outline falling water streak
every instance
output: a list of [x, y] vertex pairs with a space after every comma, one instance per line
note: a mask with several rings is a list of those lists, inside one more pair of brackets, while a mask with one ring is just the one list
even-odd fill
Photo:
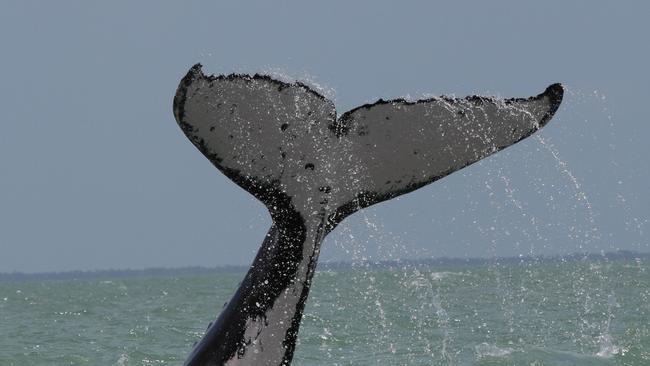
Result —
[[[377, 319], [378, 323], [372, 322], [369, 323], [370, 328], [375, 327], [378, 334], [377, 341], [370, 345], [374, 350], [374, 354], [379, 355], [385, 350], [385, 346], [389, 347], [391, 354], [396, 352], [395, 345], [391, 341], [391, 325], [381, 300], [382, 300], [382, 294], [375, 283], [376, 279], [368, 272], [369, 262], [369, 257], [367, 254], [367, 245], [363, 245], [351, 232], [350, 228], [345, 225], [344, 230], [351, 241], [347, 241], [348, 247], [343, 249], [351, 256], [352, 263], [354, 267], [358, 267], [360, 271], [354, 271], [351, 278], [357, 288], [361, 288], [365, 282], [366, 290], [362, 293], [364, 297], [368, 302], [366, 309], [369, 319]], [[380, 230], [376, 224], [368, 225], [368, 223], [372, 223], [367, 215], [366, 210], [359, 211], [370, 229]]]
[[[600, 108], [601, 116], [607, 119], [604, 121], [609, 127], [609, 136], [610, 140], [609, 144], [600, 144], [600, 146], [608, 146], [612, 153], [609, 156], [609, 160], [610, 168], [617, 169], [620, 165], [614, 160], [616, 148], [615, 142], [619, 140], [616, 136], [617, 129], [614, 128], [616, 119], [613, 113], [606, 95], [602, 91], [598, 90], [584, 91], [579, 89], [575, 89], [565, 85], [565, 97], [568, 97], [567, 104], [574, 106], [582, 104], [594, 104], [587, 106], [591, 109]], [[625, 219], [625, 225], [627, 230], [636, 234], [640, 237], [644, 236], [643, 226], [648, 224], [649, 220], [636, 217]], [[620, 190], [616, 192], [617, 202], [628, 216], [631, 210], [630, 203]], [[579, 114], [572, 116], [572, 119], [588, 121], [584, 116]], [[640, 239], [637, 245], [640, 251], [643, 244]], [[619, 187], [624, 183], [620, 180], [617, 182]], [[572, 108], [569, 112], [575, 112], [576, 108]], [[620, 174], [614, 174], [615, 177]]]
[[387, 318], [385, 309], [381, 302], [382, 294], [378, 289], [375, 283], [375, 276], [369, 276], [366, 272], [364, 276], [368, 277], [370, 285], [368, 286], [368, 290], [369, 294], [373, 297], [375, 306], [378, 312], [379, 318], [379, 324], [381, 328], [381, 332], [380, 339], [382, 340], [381, 344], [388, 345], [391, 353], [394, 354], [396, 353], [395, 344], [390, 340], [394, 338], [391, 335], [391, 325]]
[[[602, 293], [608, 280], [607, 274], [602, 271], [603, 264], [592, 264], [588, 266], [577, 266], [573, 283], [573, 293], [576, 298], [583, 298], [583, 304], [577, 315], [579, 320], [579, 333], [576, 341], [583, 347], [598, 347], [599, 351], [595, 355], [602, 357], [609, 357], [619, 353], [624, 354], [625, 349], [614, 345], [610, 332], [611, 323], [614, 318], [613, 307], [617, 304], [613, 292], [607, 296], [607, 312], [597, 312], [595, 308], [604, 297]], [[602, 239], [597, 227], [592, 204], [578, 180], [553, 145], [541, 135], [535, 136], [545, 149], [549, 151], [558, 164], [559, 170], [570, 180], [578, 198], [584, 203], [588, 214], [587, 218], [592, 226], [591, 233], [593, 237], [586, 236], [585, 245], [593, 240], [598, 240]], [[595, 90], [590, 95], [567, 88], [567, 92], [574, 100], [576, 96], [584, 100], [595, 98], [600, 102], [604, 102], [607, 97]], [[608, 108], [604, 106], [601, 111], [607, 115], [610, 127], [614, 126], [612, 117]], [[604, 320], [599, 316], [600, 320], [590, 321], [588, 320], [595, 315], [607, 316]], [[620, 201], [625, 204], [625, 198], [619, 193]], [[598, 336], [592, 336], [594, 330], [599, 332]], [[617, 166], [616, 162], [612, 160], [610, 164]], [[610, 144], [610, 148], [614, 150], [615, 146]], [[592, 287], [585, 287], [588, 282]]]
[[[424, 353], [430, 357], [430, 362], [435, 363], [442, 359], [447, 361], [448, 365], [453, 365], [455, 360], [454, 355], [452, 331], [451, 332], [449, 321], [449, 316], [442, 304], [440, 288], [434, 289], [434, 282], [439, 281], [447, 276], [438, 277], [435, 273], [429, 273], [429, 278], [416, 267], [413, 267], [410, 273], [404, 273], [403, 276], [402, 288], [409, 289], [413, 294], [407, 297], [411, 299], [411, 304], [414, 304], [413, 298], [417, 298], [419, 305], [416, 307], [408, 307], [411, 314], [411, 321], [415, 321], [416, 325], [413, 330], [412, 336], [413, 340], [417, 340], [424, 343]], [[436, 326], [442, 331], [442, 337], [439, 348], [440, 357], [437, 356], [430, 338], [426, 333], [434, 325], [431, 318], [434, 317]], [[409, 353], [414, 350], [408, 349]]]
[[508, 325], [508, 329], [510, 334], [514, 333], [515, 329], [515, 321], [514, 300], [512, 284], [512, 278], [509, 274], [507, 281], [503, 281], [499, 275], [497, 283], [497, 288], [501, 296], [501, 310]]
[[[579, 334], [576, 340], [581, 346], [583, 353], [596, 346], [600, 348], [599, 356], [614, 349], [609, 331], [609, 324], [611, 320], [611, 314], [601, 314], [608, 317], [604, 320], [589, 321], [590, 317], [594, 316], [594, 307], [598, 305], [598, 299], [602, 297], [603, 284], [608, 279], [602, 271], [600, 265], [592, 265], [587, 269], [577, 269], [573, 288], [574, 296], [578, 298], [583, 298], [583, 308], [578, 311], [579, 327]], [[559, 171], [568, 178], [578, 200], [582, 201], [587, 212], [587, 220], [592, 227], [585, 235], [584, 243], [586, 247], [593, 242], [601, 240], [601, 236], [598, 229], [592, 204], [578, 180], [570, 169], [567, 162], [563, 160], [555, 147], [541, 135], [537, 135], [536, 138], [555, 160]], [[585, 287], [588, 282], [592, 287], [587, 291]], [[583, 243], [579, 242], [579, 248], [583, 250]], [[598, 329], [598, 336], [591, 335]], [[597, 287], [592, 285], [598, 283]]]
[[[586, 194], [582, 189], [580, 184], [569, 168], [567, 163], [559, 157], [559, 152], [542, 136], [537, 134], [536, 139], [550, 152], [556, 161], [562, 173], [568, 177], [572, 183], [577, 193], [584, 202], [588, 210], [592, 211], [592, 205]], [[593, 216], [591, 219], [593, 220]]]
[[[512, 290], [510, 281], [504, 281], [501, 276], [500, 263], [496, 260], [492, 260], [487, 269], [493, 276], [495, 283], [495, 291], [501, 296], [500, 307], [505, 321], [508, 325], [510, 333], [514, 332], [514, 310], [512, 305], [513, 301]], [[497, 258], [497, 238], [496, 225], [494, 221], [488, 230], [478, 229], [483, 235], [490, 238], [490, 246], [489, 251], [492, 258]], [[495, 195], [493, 185], [490, 181], [485, 181], [485, 187], [487, 188], [491, 206], [495, 207], [497, 211], [504, 209], [497, 200], [491, 199]], [[488, 330], [486, 344], [494, 343], [495, 339], [490, 339], [491, 332]], [[497, 170], [497, 176], [502, 177], [503, 175], [501, 168]], [[522, 206], [517, 202], [514, 204], [524, 211]], [[484, 327], [488, 328], [487, 323]]]
[[[501, 179], [504, 183], [504, 189], [506, 193], [506, 196], [509, 200], [519, 211], [523, 217], [529, 218], [530, 223], [535, 231], [536, 237], [538, 240], [542, 240], [543, 238], [539, 230], [537, 223], [538, 220], [536, 216], [526, 211], [521, 203], [515, 197], [515, 191], [511, 184], [510, 179], [499, 169], [498, 173]], [[524, 236], [528, 238], [530, 242], [529, 253], [530, 256], [534, 256], [534, 243], [530, 235], [527, 230], [522, 230]]]
[[[599, 346], [598, 356], [608, 357], [619, 352], [619, 348], [615, 346], [609, 332], [611, 320], [613, 316], [611, 303], [608, 299], [607, 319], [590, 323], [587, 319], [592, 307], [590, 294], [584, 291], [584, 286], [579, 285], [574, 288], [574, 294], [584, 296], [583, 312], [579, 312], [578, 316], [581, 321], [579, 326], [580, 330], [579, 336], [585, 343]], [[557, 150], [547, 141], [543, 137], [538, 135], [537, 138], [550, 153], [558, 164], [558, 168], [571, 182], [577, 198], [583, 202], [588, 214], [587, 218], [592, 227], [590, 232], [592, 236], [585, 234], [586, 243], [600, 239], [592, 204], [579, 182], [566, 163], [560, 156]], [[513, 298], [509, 283], [505, 283], [501, 278], [498, 262], [489, 266], [489, 270], [493, 271], [496, 284], [496, 289], [502, 296], [501, 308], [510, 328], [510, 332], [513, 332], [514, 322], [514, 315], [512, 307], [508, 308], [508, 304], [512, 305]], [[499, 168], [498, 173], [505, 186], [506, 196], [513, 205], [526, 216], [523, 206], [514, 196], [514, 190], [511, 186], [510, 181]], [[586, 282], [585, 277], [595, 276], [598, 283], [607, 280], [597, 267], [588, 274], [585, 273], [579, 277], [574, 285]], [[599, 334], [594, 340], [590, 333], [596, 327], [600, 328]], [[535, 229], [539, 238], [540, 234], [534, 217], [531, 217], [531, 223]], [[491, 249], [493, 255], [495, 250], [494, 244], [495, 240], [493, 237]], [[487, 190], [492, 191], [490, 183], [486, 182]], [[481, 230], [482, 234], [489, 235], [490, 231]], [[600, 297], [597, 292], [595, 297]], [[499, 205], [495, 206], [500, 209]]]
[[[415, 276], [415, 280], [406, 283], [417, 283], [418, 290], [425, 286], [426, 290], [425, 296], [421, 298], [423, 302], [422, 306], [426, 306], [435, 315], [437, 326], [443, 331], [443, 337], [440, 344], [440, 352], [443, 359], [447, 360], [449, 365], [453, 365], [454, 361], [452, 345], [453, 339], [451, 333], [448, 316], [439, 297], [434, 290], [433, 279], [428, 279], [423, 276], [416, 267], [406, 265], [401, 268], [405, 277]], [[391, 239], [392, 246], [388, 249], [383, 246], [385, 231], [381, 221], [377, 221], [375, 217], [370, 217], [367, 210], [361, 210], [361, 215], [366, 226], [371, 232], [369, 237], [376, 240], [378, 245], [378, 256], [383, 259], [391, 259], [395, 257], [393, 251], [399, 251], [400, 257], [408, 253], [408, 248], [399, 240], [395, 238]], [[380, 341], [377, 345], [381, 347], [388, 347], [389, 351], [394, 354], [397, 350], [390, 334], [392, 325], [388, 318], [382, 302], [383, 297], [374, 284], [375, 278], [365, 271], [362, 276], [371, 282], [368, 288], [368, 293], [372, 295], [379, 319], [379, 324], [381, 328]], [[425, 321], [428, 315], [418, 317], [418, 326], [415, 332], [419, 333], [428, 326]], [[437, 358], [427, 338], [425, 348], [427, 354], [431, 357], [433, 363]], [[366, 265], [369, 258], [364, 256], [362, 260]], [[421, 335], [414, 334], [415, 338], [421, 338]], [[387, 255], [383, 252], [388, 250]]]
[[607, 296], [607, 319], [604, 323], [603, 328], [599, 337], [600, 344], [600, 348], [596, 355], [602, 357], [606, 357], [606, 358], [619, 354], [625, 355], [626, 350], [617, 346], [613, 343], [614, 341], [610, 333], [611, 323], [614, 318], [614, 313], [613, 308], [620, 307], [613, 291]]
[[[393, 240], [393, 245], [392, 250], [388, 251], [388, 255], [384, 257], [383, 252], [386, 250], [383, 246], [384, 238], [383, 238], [385, 231], [382, 224], [375, 219], [377, 218], [371, 218], [368, 214], [367, 210], [361, 210], [361, 215], [366, 226], [370, 231], [369, 239], [374, 239], [378, 245], [378, 256], [384, 259], [391, 259], [395, 256], [392, 251], [399, 247], [402, 255], [408, 254], [406, 247], [397, 240]], [[380, 291], [378, 291], [374, 283], [374, 277], [369, 277], [371, 285], [369, 289], [374, 299], [374, 303], [379, 315], [379, 324], [381, 328], [381, 338], [384, 345], [389, 347], [389, 351], [394, 355], [397, 351], [395, 343], [391, 341], [391, 324], [387, 317], [386, 312], [382, 303], [382, 295]]]
[[[572, 186], [578, 199], [583, 202], [587, 212], [587, 219], [592, 226], [589, 232], [584, 234], [585, 238], [584, 244], [589, 244], [593, 241], [599, 241], [601, 238], [596, 222], [592, 204], [586, 193], [582, 188], [578, 180], [570, 169], [567, 162], [560, 157], [559, 153], [551, 143], [545, 139], [542, 135], [538, 134], [535, 137], [541, 144], [553, 157], [557, 163], [558, 170], [569, 179], [572, 184]], [[582, 243], [579, 243], [579, 248], [583, 249]]]
[[431, 293], [431, 304], [435, 309], [435, 313], [438, 320], [438, 325], [443, 331], [443, 338], [441, 342], [441, 353], [442, 357], [448, 361], [448, 365], [451, 366], [453, 363], [454, 359], [450, 353], [449, 354], [448, 349], [451, 345], [452, 340], [453, 341], [449, 327], [449, 318], [448, 314], [444, 308], [442, 307], [442, 303], [439, 298], [439, 294], [434, 294], [432, 285], [429, 282], [429, 286]]

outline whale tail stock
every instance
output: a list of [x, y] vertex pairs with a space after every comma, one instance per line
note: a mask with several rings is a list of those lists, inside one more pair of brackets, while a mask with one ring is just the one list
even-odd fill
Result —
[[398, 99], [367, 104], [349, 111], [338, 117], [332, 102], [302, 83], [287, 83], [260, 75], [205, 76], [197, 63], [182, 80], [174, 99], [174, 115], [186, 136], [221, 172], [264, 203], [270, 212], [273, 222], [251, 267], [239, 288], [186, 361], [185, 365], [288, 365], [292, 358], [299, 326], [323, 238], [346, 217], [360, 209], [414, 190], [439, 179], [517, 142], [527, 137], [550, 121], [562, 101], [563, 89], [560, 84], [552, 84], [541, 94], [528, 98], [500, 99], [476, 96], [461, 98], [440, 97], [414, 101]]

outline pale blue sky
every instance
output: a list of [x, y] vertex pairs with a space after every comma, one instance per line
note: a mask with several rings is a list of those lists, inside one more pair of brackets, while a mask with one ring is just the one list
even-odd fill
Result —
[[309, 79], [328, 90], [339, 112], [378, 98], [432, 94], [492, 94], [506, 97], [535, 95], [554, 82], [563, 82], [569, 91], [556, 117], [539, 135], [419, 191], [379, 205], [351, 217], [324, 242], [323, 260], [436, 256], [475, 256], [564, 253], [624, 249], [649, 251], [650, 211], [648, 145], [650, 126], [646, 110], [650, 94], [648, 2], [543, 1], [370, 2], [337, 1], [317, 2], [244, 2], [4, 1], [0, 7], [0, 108], [0, 272], [153, 267], [165, 266], [249, 264], [271, 222], [262, 205], [219, 173], [184, 137], [171, 115], [171, 101], [179, 80], [193, 63], [202, 62], [207, 73], [272, 71], [297, 79]]

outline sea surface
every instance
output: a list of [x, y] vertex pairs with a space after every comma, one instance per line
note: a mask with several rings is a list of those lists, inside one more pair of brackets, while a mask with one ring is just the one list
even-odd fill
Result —
[[[362, 265], [317, 272], [306, 308], [293, 365], [650, 365], [650, 263], [646, 260], [547, 262], [447, 266], [417, 265], [378, 267]], [[244, 272], [67, 279], [0, 280], [0, 365], [179, 365], [233, 292]]]

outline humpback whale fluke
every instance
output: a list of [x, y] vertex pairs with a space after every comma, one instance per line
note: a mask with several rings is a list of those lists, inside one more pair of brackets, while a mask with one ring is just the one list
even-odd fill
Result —
[[525, 138], [549, 122], [562, 101], [563, 87], [555, 83], [535, 97], [507, 99], [476, 96], [461, 98], [440, 97], [414, 101], [398, 99], [367, 104], [346, 112], [338, 118], [333, 103], [303, 83], [282, 82], [263, 75], [232, 75], [205, 76], [197, 63], [182, 80], [174, 99], [174, 115], [186, 136], [220, 171], [267, 206], [273, 221], [258, 253], [239, 288], [186, 360], [185, 365], [287, 365], [291, 362], [301, 319], [323, 238], [346, 217], [360, 209], [414, 190], [454, 172]]

